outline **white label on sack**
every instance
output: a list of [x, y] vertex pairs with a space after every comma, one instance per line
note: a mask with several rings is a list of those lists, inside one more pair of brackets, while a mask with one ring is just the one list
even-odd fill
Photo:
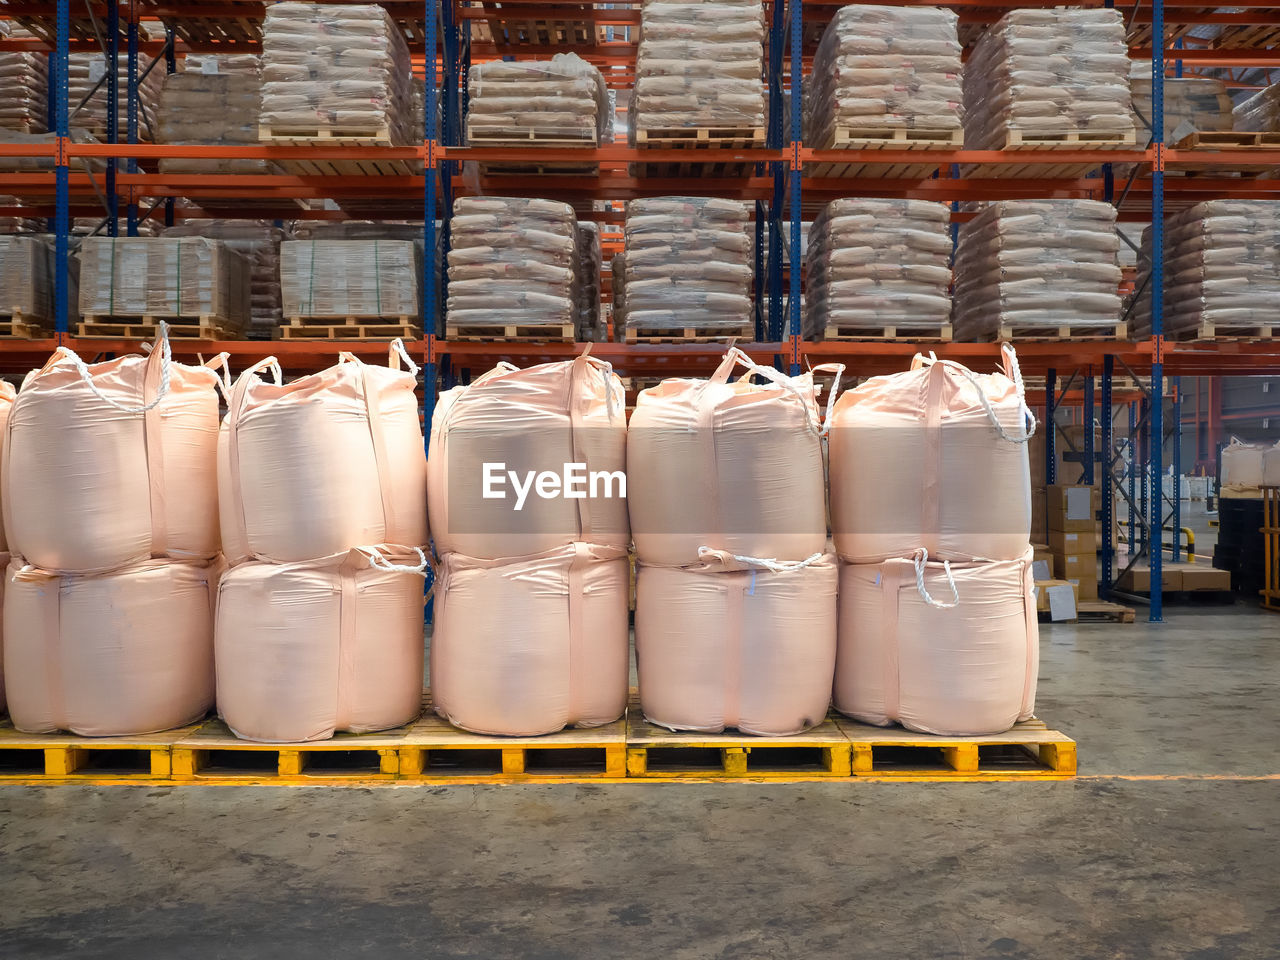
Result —
[[105, 57], [101, 56], [97, 56], [89, 60], [88, 64], [89, 70], [89, 75], [88, 79], [91, 84], [96, 83], [105, 76], [106, 70], [106, 64]]
[[217, 57], [213, 56], [207, 56], [201, 63], [201, 73], [208, 75], [217, 75], [219, 72], [219, 67]]
[[482, 466], [482, 498], [487, 499], [508, 499], [508, 483], [514, 493], [514, 511], [522, 511], [531, 490], [542, 499], [626, 498], [626, 474], [622, 471], [588, 471], [586, 463], [566, 463], [560, 473], [552, 471], [526, 471], [523, 476], [515, 470], [508, 470], [505, 462], [485, 462]]

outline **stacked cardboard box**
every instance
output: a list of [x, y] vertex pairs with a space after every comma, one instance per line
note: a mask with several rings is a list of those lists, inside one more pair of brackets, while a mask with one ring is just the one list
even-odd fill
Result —
[[1046, 488], [1045, 507], [1048, 529], [1048, 544], [1053, 557], [1055, 579], [1069, 581], [1076, 588], [1078, 600], [1096, 600], [1098, 595], [1097, 559], [1098, 541], [1095, 524], [1097, 488], [1054, 484]]

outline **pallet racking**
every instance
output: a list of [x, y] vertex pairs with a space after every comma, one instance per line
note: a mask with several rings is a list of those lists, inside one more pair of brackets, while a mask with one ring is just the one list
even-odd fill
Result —
[[[0, 5], [0, 17], [27, 25], [40, 41], [0, 38], [0, 49], [50, 49], [50, 144], [0, 144], [0, 157], [45, 157], [53, 170], [0, 175], [0, 194], [21, 196], [24, 206], [0, 208], [0, 215], [46, 216], [57, 243], [56, 332], [50, 340], [0, 340], [0, 372], [23, 372], [61, 343], [92, 356], [131, 350], [130, 340], [73, 338], [68, 326], [67, 260], [71, 217], [105, 214], [112, 235], [122, 206], [130, 235], [148, 217], [174, 218], [173, 198], [198, 195], [202, 206], [186, 216], [224, 216], [251, 202], [240, 214], [260, 219], [403, 216], [408, 205], [423, 209], [425, 249], [435, 250], [437, 216], [448, 244], [448, 213], [455, 196], [478, 188], [462, 176], [462, 163], [528, 160], [527, 148], [462, 146], [466, 69], [473, 60], [538, 58], [572, 50], [602, 68], [610, 87], [625, 92], [634, 80], [639, 3], [598, 4], [557, 0], [381, 0], [402, 26], [426, 77], [423, 143], [406, 147], [264, 144], [254, 147], [175, 146], [139, 143], [138, 86], [147, 70], [173, 71], [178, 52], [258, 52], [266, 4], [260, 0], [178, 3], [162, 0], [42, 0], [12, 0]], [[1262, 0], [1242, 0], [1228, 8], [1205, 7], [1196, 0], [1138, 0], [1125, 10], [1132, 58], [1152, 57], [1153, 136], [1129, 149], [930, 150], [937, 173], [911, 179], [824, 176], [835, 165], [919, 165], [916, 150], [814, 150], [801, 143], [800, 87], [823, 27], [846, 0], [765, 0], [769, 31], [762, 81], [768, 85], [770, 116], [765, 146], [724, 150], [637, 149], [623, 143], [538, 152], [546, 163], [588, 162], [598, 173], [482, 177], [478, 189], [491, 194], [534, 195], [578, 202], [615, 201], [591, 214], [609, 226], [621, 222], [616, 200], [672, 194], [715, 195], [755, 201], [758, 225], [755, 253], [756, 342], [747, 346], [753, 357], [798, 372], [805, 363], [842, 359], [858, 377], [899, 369], [917, 348], [897, 341], [806, 343], [801, 336], [800, 226], [825, 201], [839, 197], [918, 197], [953, 202], [1007, 198], [1084, 197], [1115, 202], [1121, 221], [1161, 221], [1164, 210], [1212, 198], [1280, 197], [1280, 180], [1268, 172], [1253, 180], [1232, 174], [1280, 163], [1280, 145], [1170, 147], [1163, 138], [1163, 81], [1167, 70], [1233, 69], [1280, 64], [1280, 12]], [[1166, 463], [1179, 473], [1180, 376], [1251, 375], [1280, 371], [1280, 340], [1171, 342], [1162, 334], [1162, 233], [1155, 231], [1151, 283], [1152, 331], [1145, 341], [1047, 341], [1018, 344], [1024, 373], [1044, 377], [1044, 421], [1064, 407], [1078, 408], [1082, 423], [1101, 422], [1099, 443], [1087, 429], [1082, 449], [1066, 453], [1088, 483], [1099, 468], [1112, 478], [1103, 487], [1102, 589], [1109, 592], [1118, 576], [1111, 520], [1118, 496], [1132, 505], [1129, 541], [1151, 565], [1150, 621], [1161, 621], [1161, 540], [1148, 534], [1165, 524], [1160, 484]], [[430, 256], [424, 258], [422, 309], [425, 413], [430, 418], [437, 389], [501, 359], [528, 364], [572, 355], [574, 344], [451, 342], [439, 336], [438, 277]], [[109, 109], [105, 143], [72, 143], [66, 78], [68, 52], [100, 49], [109, 63], [104, 79], [109, 103], [127, 99], [124, 137]], [[647, 376], [706, 373], [721, 351], [715, 344], [602, 344], [592, 350], [626, 375]], [[152, 165], [163, 157], [308, 161], [319, 172], [260, 175], [159, 175]], [[374, 357], [386, 348], [376, 343], [283, 340], [270, 346], [288, 368], [303, 369], [328, 362], [340, 349]], [[957, 10], [965, 42], [1011, 7], [1051, 7], [1055, 0], [951, 0], [938, 4]], [[174, 343], [177, 356], [227, 351], [237, 364], [268, 349], [257, 341]], [[936, 355], [980, 366], [996, 359], [995, 344], [929, 343]], [[629, 163], [681, 164], [675, 176], [632, 176]], [[91, 156], [106, 160], [104, 182], [72, 165]], [[1054, 483], [1057, 439], [1048, 430], [1045, 479]], [[1123, 449], [1141, 466], [1122, 481], [1114, 474]], [[1170, 500], [1174, 558], [1180, 553], [1179, 500]], [[331, 199], [338, 209], [299, 211], [299, 200]], [[114, 65], [127, 57], [127, 89], [118, 91]], [[1071, 165], [1095, 168], [1085, 175], [1062, 175]], [[1128, 429], [1116, 431], [1116, 417], [1128, 411]], [[789, 127], [784, 129], [784, 98], [790, 98]]]

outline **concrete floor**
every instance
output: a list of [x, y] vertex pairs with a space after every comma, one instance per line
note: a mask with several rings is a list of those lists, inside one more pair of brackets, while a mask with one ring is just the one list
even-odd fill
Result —
[[397, 957], [536, 958], [1062, 958], [1244, 958], [1280, 956], [1280, 619], [1242, 608], [1172, 609], [1165, 625], [1055, 626], [1044, 630], [1039, 715], [1079, 740], [1082, 777], [1074, 782], [880, 784], [531, 786], [421, 788], [211, 787], [0, 787], [0, 957], [155, 958]]

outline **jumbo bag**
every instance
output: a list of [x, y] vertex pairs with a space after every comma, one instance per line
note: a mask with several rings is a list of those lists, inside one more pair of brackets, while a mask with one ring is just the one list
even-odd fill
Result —
[[502, 560], [479, 560], [452, 553], [443, 555], [436, 590], [436, 622], [430, 648], [430, 686], [435, 711], [457, 727], [485, 734], [528, 736], [557, 732], [567, 726], [592, 727], [621, 718], [626, 706], [629, 664], [628, 610], [629, 570], [623, 550], [576, 542], [530, 557]]
[[423, 551], [398, 546], [369, 547], [314, 561], [287, 564], [245, 563], [230, 570], [219, 582], [215, 642], [218, 711], [227, 725], [239, 738], [268, 742], [289, 742], [328, 739], [337, 731], [360, 733], [399, 727], [420, 713], [423, 685]]
[[155, 558], [208, 561], [219, 549], [216, 455], [219, 418], [218, 367], [225, 366], [225, 353], [199, 367], [172, 361], [165, 324], [150, 355], [134, 355], [87, 365], [70, 349], [61, 346], [43, 367], [28, 374], [9, 414], [0, 469], [0, 498], [9, 549], [37, 568], [51, 572], [85, 575], [109, 571]]
[[836, 403], [829, 433], [831, 511], [834, 542], [841, 560], [869, 564], [894, 557], [911, 557], [921, 547], [936, 560], [1018, 559], [1028, 548], [1031, 523], [1031, 500], [1027, 441], [1034, 433], [1035, 421], [1025, 403], [1023, 385], [1012, 346], [1002, 345], [1004, 373], [976, 374], [957, 363], [916, 355], [909, 371], [872, 378], [844, 393]]
[[935, 562], [920, 549], [912, 559], [898, 558], [875, 564], [843, 564], [840, 571], [839, 627], [834, 699], [838, 711], [868, 724], [885, 725], [896, 722], [911, 730], [940, 735], [980, 735], [1000, 733], [1033, 716], [1038, 672], [1038, 626], [1032, 574], [1032, 552], [1029, 547], [1021, 558], [1003, 561]]
[[[679, 566], [699, 563], [702, 548], [760, 559], [796, 562], [824, 551], [826, 540], [826, 502], [821, 427], [812, 372], [794, 378], [755, 363], [740, 350], [731, 348], [709, 380], [670, 379], [640, 393], [629, 424], [627, 441], [628, 501], [632, 532], [639, 561], [645, 564]], [[727, 379], [737, 366], [745, 367], [747, 374], [731, 384]]]
[[205, 716], [214, 701], [213, 630], [213, 598], [220, 564], [199, 564], [153, 559], [107, 574], [87, 577], [63, 576], [34, 567], [15, 555], [7, 569], [3, 616], [5, 687], [11, 720], [18, 731], [47, 734], [63, 729], [82, 736], [140, 735], [182, 726]]
[[[415, 547], [427, 544], [426, 461], [416, 394], [417, 370], [398, 339], [391, 344], [388, 367], [367, 364], [345, 352], [336, 365], [284, 385], [276, 359], [270, 357], [247, 369], [234, 384], [218, 443], [217, 465], [224, 554], [232, 565], [251, 559], [285, 563], [332, 556], [362, 545], [396, 543]], [[258, 376], [264, 370], [272, 372], [271, 383]]]
[[468, 385], [443, 392], [433, 414], [428, 465], [431, 528], [437, 552], [493, 559], [539, 554], [578, 541], [626, 550], [630, 540], [626, 506], [627, 480], [625, 395], [609, 364], [584, 354], [571, 361], [542, 364], [522, 370], [504, 362]]

